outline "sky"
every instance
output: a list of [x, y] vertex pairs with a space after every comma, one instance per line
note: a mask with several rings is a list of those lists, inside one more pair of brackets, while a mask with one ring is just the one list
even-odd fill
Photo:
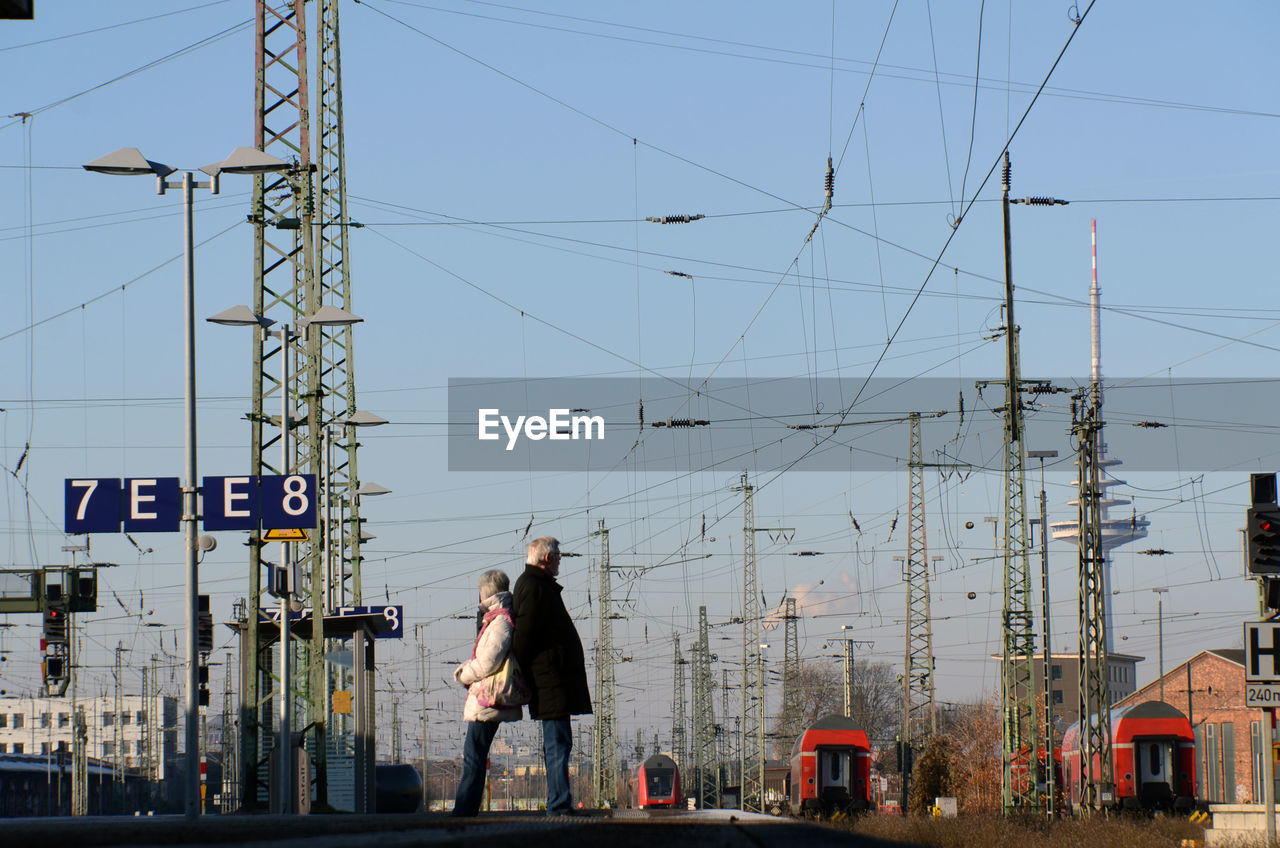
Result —
[[[893, 423], [901, 450], [880, 470], [864, 470], [852, 434], [827, 472], [787, 472], [781, 448], [753, 430], [754, 418], [815, 415], [815, 408], [746, 409], [740, 420], [682, 434], [653, 431], [613, 471], [449, 470], [449, 380], [662, 377], [690, 390], [702, 380], [945, 379], [965, 391], [965, 408], [923, 425], [925, 461], [941, 463], [961, 449], [985, 461], [924, 472], [928, 557], [938, 559], [931, 589], [939, 701], [978, 700], [995, 691], [1002, 587], [987, 516], [1003, 515], [998, 387], [978, 397], [973, 383], [1004, 375], [1000, 154], [1012, 156], [1012, 197], [1057, 196], [1070, 205], [1012, 207], [1012, 262], [1023, 376], [1082, 381], [1089, 372], [1090, 223], [1095, 220], [1109, 427], [1160, 420], [1141, 470], [1112, 469], [1118, 492], [1151, 520], [1150, 538], [1117, 552], [1112, 576], [1115, 649], [1141, 656], [1139, 684], [1156, 676], [1157, 587], [1163, 592], [1165, 667], [1207, 647], [1239, 646], [1242, 620], [1257, 614], [1254, 585], [1241, 578], [1240, 536], [1250, 473], [1280, 467], [1261, 405], [1280, 349], [1280, 308], [1267, 295], [1277, 217], [1276, 7], [1258, 2], [1205, 10], [1185, 3], [1022, 4], [973, 2], [533, 4], [372, 0], [341, 5], [345, 135], [350, 234], [358, 405], [392, 422], [361, 434], [360, 476], [393, 491], [366, 504], [365, 601], [404, 604], [408, 628], [428, 649], [427, 696], [433, 751], [458, 751], [461, 697], [445, 680], [470, 646], [476, 579], [488, 567], [519, 574], [528, 537], [555, 534], [569, 551], [560, 580], [589, 652], [596, 639], [595, 528], [607, 522], [614, 564], [638, 567], [614, 582], [620, 732], [670, 735], [673, 635], [687, 648], [706, 604], [719, 669], [741, 667], [742, 531], [741, 472], [755, 485], [755, 526], [795, 528], [756, 539], [763, 608], [798, 596], [801, 658], [836, 656], [842, 634], [859, 640], [858, 656], [901, 666], [908, 487], [906, 423]], [[7, 568], [66, 564], [61, 493], [65, 477], [182, 475], [181, 197], [155, 195], [153, 182], [87, 173], [79, 165], [126, 146], [180, 169], [198, 169], [253, 141], [252, 2], [45, 2], [32, 22], [0, 22], [0, 282], [7, 307], [0, 315], [0, 406]], [[119, 564], [101, 572], [100, 611], [82, 617], [82, 692], [107, 688], [113, 648], [125, 644], [131, 665], [178, 663], [183, 546], [177, 534], [93, 535], [89, 559]], [[250, 363], [247, 333], [197, 322], [200, 474], [248, 473]], [[196, 195], [197, 317], [253, 301], [248, 179], [226, 175], [220, 196]], [[220, 620], [248, 590], [243, 534], [222, 533], [199, 571]], [[25, 694], [39, 687], [37, 618], [10, 615], [0, 631], [4, 691]], [[382, 707], [420, 708], [417, 639], [381, 643]], [[1076, 551], [1061, 541], [1050, 544], [1054, 646], [1076, 644]], [[1061, 455], [1044, 468], [1050, 521], [1074, 519], [1071, 445], [1061, 427], [1043, 436]], [[1207, 434], [1230, 445], [1261, 436], [1226, 460], [1184, 446]], [[1253, 379], [1227, 402], [1206, 400], [1192, 386]], [[691, 471], [665, 471], [649, 460], [670, 452], [691, 456]], [[833, 208], [821, 217], [828, 156], [835, 170]], [[1160, 407], [1129, 389], [1168, 384]], [[782, 631], [770, 631], [768, 662], [782, 661]], [[645, 217], [705, 215], [690, 224], [653, 224]], [[725, 444], [745, 433], [751, 450], [726, 458]], [[1028, 492], [1039, 494], [1038, 467], [1028, 462]], [[224, 627], [215, 656], [234, 650]], [[217, 704], [226, 667], [213, 669]]]

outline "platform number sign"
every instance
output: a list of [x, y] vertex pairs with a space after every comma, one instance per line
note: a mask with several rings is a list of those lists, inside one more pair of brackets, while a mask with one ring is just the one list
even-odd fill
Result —
[[64, 525], [67, 533], [139, 532], [176, 532], [179, 528], [181, 509], [181, 491], [179, 479], [175, 477], [149, 478], [96, 478], [66, 479], [64, 485]]
[[[175, 477], [149, 478], [73, 478], [64, 480], [64, 528], [67, 533], [152, 532], [177, 532], [180, 527], [182, 495], [180, 481]], [[203, 523], [206, 530], [311, 529], [318, 527], [317, 479], [314, 473], [264, 476], [206, 477], [203, 481]]]
[[261, 526], [265, 529], [308, 529], [317, 527], [316, 476], [309, 474], [265, 476], [261, 478], [260, 494]]

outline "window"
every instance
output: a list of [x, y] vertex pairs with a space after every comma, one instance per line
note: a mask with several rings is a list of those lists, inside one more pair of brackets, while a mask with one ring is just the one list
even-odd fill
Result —
[[58, 728], [68, 727], [70, 723], [70, 713], [66, 712], [60, 712], [58, 716]]
[[41, 742], [40, 752], [43, 756], [49, 754], [50, 750], [50, 746], [48, 742]]
[[114, 754], [115, 750], [113, 741], [102, 742], [102, 750], [104, 756], [110, 756]]
[[126, 726], [130, 724], [131, 714], [126, 711], [120, 713], [121, 724]]
[[146, 713], [143, 709], [136, 712], [136, 724], [140, 725], [144, 725], [146, 722]]
[[104, 712], [102, 715], [102, 727], [111, 727], [114, 723], [114, 714], [109, 712]]
[[0, 713], [0, 729], [7, 727], [8, 721], [8, 714]]
[[1063, 670], [1061, 664], [1054, 663], [1051, 667], [1051, 678], [1054, 680], [1058, 680], [1062, 678]]
[[1054, 689], [1052, 692], [1052, 702], [1055, 704], [1062, 704], [1064, 696], [1063, 695], [1063, 690], [1059, 689]]
[[24, 725], [24, 715], [20, 713], [14, 713], [12, 716], [12, 727], [15, 729], [21, 729]]
[[45, 712], [40, 714], [40, 728], [51, 728], [51, 713]]
[[7, 753], [7, 744], [5, 743], [0, 743], [0, 754]]
[[12, 753], [19, 754], [24, 753], [24, 743], [18, 742], [13, 743]]
[[65, 740], [60, 740], [57, 742], [56, 751], [64, 752], [68, 750], [68, 742]]

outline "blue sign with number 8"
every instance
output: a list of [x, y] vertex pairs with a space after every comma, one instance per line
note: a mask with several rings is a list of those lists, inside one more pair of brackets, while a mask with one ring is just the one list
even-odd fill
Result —
[[260, 506], [261, 528], [266, 529], [313, 529], [318, 526], [317, 491], [317, 479], [315, 474], [296, 474], [292, 475], [272, 475], [260, 477]]

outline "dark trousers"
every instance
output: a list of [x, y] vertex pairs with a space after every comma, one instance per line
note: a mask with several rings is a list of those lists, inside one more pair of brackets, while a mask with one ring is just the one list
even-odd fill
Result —
[[572, 747], [572, 735], [570, 719], [566, 718], [546, 719], [541, 721], [543, 752], [547, 783], [547, 813], [553, 815], [564, 814], [572, 809], [572, 798], [568, 768], [570, 754]]
[[467, 730], [464, 742], [463, 772], [458, 787], [452, 815], [470, 817], [478, 814], [483, 797], [487, 772], [488, 751], [500, 724], [496, 721], [486, 722], [471, 721], [467, 723]]

